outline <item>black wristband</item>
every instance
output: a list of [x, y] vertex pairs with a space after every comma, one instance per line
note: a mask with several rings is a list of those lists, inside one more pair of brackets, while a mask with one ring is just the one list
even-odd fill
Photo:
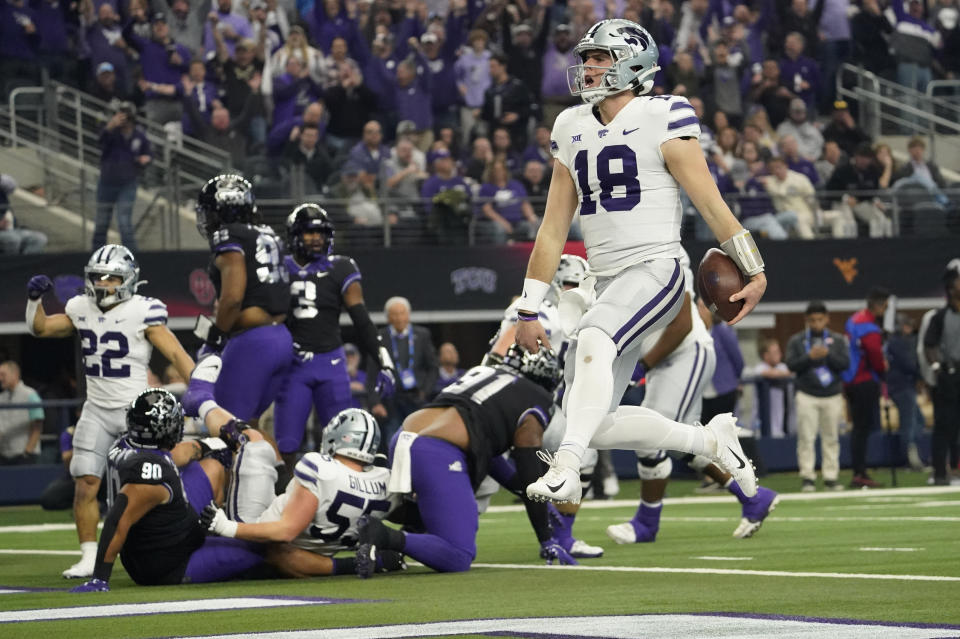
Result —
[[517, 311], [518, 319], [521, 321], [531, 321], [539, 319], [539, 313], [527, 311], [519, 310]]

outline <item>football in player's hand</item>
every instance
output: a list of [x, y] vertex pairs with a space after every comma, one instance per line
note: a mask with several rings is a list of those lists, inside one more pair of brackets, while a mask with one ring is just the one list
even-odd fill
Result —
[[711, 248], [706, 252], [699, 266], [696, 279], [698, 292], [707, 307], [726, 321], [730, 321], [740, 312], [744, 305], [744, 300], [739, 300], [732, 303], [728, 301], [731, 295], [742, 290], [746, 283], [744, 276], [733, 260], [721, 250], [716, 248]]

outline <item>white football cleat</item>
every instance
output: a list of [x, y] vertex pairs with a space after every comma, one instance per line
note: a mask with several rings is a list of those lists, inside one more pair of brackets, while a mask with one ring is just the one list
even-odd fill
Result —
[[78, 562], [62, 572], [62, 577], [70, 579], [87, 579], [93, 576], [95, 565], [95, 558], [94, 560], [86, 561], [82, 560]]
[[602, 556], [604, 552], [602, 547], [590, 545], [579, 539], [575, 539], [568, 550], [570, 555], [575, 558], [598, 558]]
[[715, 436], [717, 448], [713, 460], [725, 470], [733, 475], [746, 497], [754, 497], [757, 493], [757, 482], [754, 468], [752, 462], [745, 454], [736, 435], [736, 419], [732, 413], [724, 413], [714, 416], [705, 427]]
[[555, 457], [543, 451], [537, 451], [538, 457], [550, 466], [547, 472], [536, 481], [526, 487], [526, 494], [529, 499], [540, 502], [549, 501], [555, 503], [581, 503], [582, 489], [579, 469], [561, 465], [557, 462]]
[[629, 521], [624, 523], [611, 525], [606, 528], [606, 535], [618, 544], [631, 544], [636, 543], [636, 534], [634, 529]]

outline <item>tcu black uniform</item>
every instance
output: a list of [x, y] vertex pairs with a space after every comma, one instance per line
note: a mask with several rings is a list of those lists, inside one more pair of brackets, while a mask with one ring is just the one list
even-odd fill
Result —
[[135, 582], [141, 585], [179, 584], [183, 579], [191, 554], [204, 544], [205, 534], [197, 514], [188, 502], [179, 473], [168, 452], [133, 448], [118, 443], [109, 453], [110, 490], [114, 496], [126, 484], [163, 485], [171, 495], [169, 502], [154, 507], [130, 528], [120, 554], [125, 568]]
[[[444, 439], [403, 432], [396, 438], [390, 488], [401, 493], [414, 492], [425, 533], [406, 532], [401, 539], [380, 528], [380, 547], [401, 551], [435, 570], [449, 572], [468, 570], [475, 556], [478, 513], [474, 491], [487, 473], [491, 457], [512, 449], [517, 460], [518, 472], [526, 478], [541, 472], [534, 447], [514, 447], [516, 432], [528, 416], [533, 415], [543, 429], [547, 423], [553, 396], [545, 389], [506, 367], [477, 366], [471, 369], [424, 408], [452, 407], [457, 410], [470, 437], [467, 451]], [[528, 516], [541, 543], [549, 543], [550, 535], [545, 506], [527, 501]], [[358, 562], [363, 556], [364, 546], [378, 526], [371, 523], [372, 528], [362, 530]]]
[[[259, 416], [275, 399], [284, 372], [289, 365], [292, 355], [292, 342], [288, 329], [282, 324], [270, 324], [245, 330], [231, 336], [222, 352], [223, 366], [215, 388], [215, 396], [219, 405], [232, 413], [239, 419], [250, 419]], [[241, 309], [258, 307], [273, 316], [286, 314], [289, 303], [289, 277], [281, 257], [281, 242], [270, 227], [248, 223], [229, 223], [221, 226], [210, 234], [210, 244], [213, 255], [209, 269], [219, 299], [221, 292], [221, 274], [214, 262], [219, 255], [230, 252], [240, 252], [245, 257], [246, 283]]]
[[295, 356], [278, 398], [275, 411], [275, 432], [279, 450], [288, 459], [299, 450], [311, 407], [317, 410], [318, 423], [327, 424], [335, 415], [352, 406], [350, 380], [340, 334], [339, 319], [343, 309], [348, 312], [357, 331], [360, 349], [371, 359], [379, 362], [378, 387], [390, 389], [393, 379], [393, 365], [385, 349], [380, 347], [377, 333], [364, 304], [359, 284], [361, 273], [356, 263], [350, 257], [332, 254], [335, 231], [327, 212], [316, 203], [305, 203], [295, 207], [286, 220], [287, 238], [291, 254], [284, 259], [284, 267], [290, 275], [290, 309], [287, 320], [294, 342]]
[[455, 383], [445, 388], [427, 407], [455, 407], [463, 420], [469, 433], [470, 444], [467, 456], [470, 480], [474, 490], [488, 473], [490, 458], [511, 450], [515, 432], [526, 416], [532, 413], [545, 429], [548, 423], [553, 402], [552, 395], [542, 387], [517, 374], [501, 368], [485, 366], [475, 366]]

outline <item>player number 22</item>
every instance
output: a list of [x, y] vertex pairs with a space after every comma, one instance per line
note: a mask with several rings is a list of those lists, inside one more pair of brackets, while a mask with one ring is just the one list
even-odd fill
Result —
[[[605, 147], [596, 155], [596, 171], [600, 188], [599, 203], [606, 212], [619, 212], [632, 210], [641, 200], [641, 186], [638, 180], [638, 172], [635, 152], [628, 146], [620, 144]], [[597, 201], [590, 187], [590, 162], [588, 150], [584, 149], [577, 153], [574, 160], [574, 168], [582, 196], [580, 211], [581, 216], [595, 214], [597, 210]], [[622, 187], [616, 194], [614, 190], [618, 187]]]

